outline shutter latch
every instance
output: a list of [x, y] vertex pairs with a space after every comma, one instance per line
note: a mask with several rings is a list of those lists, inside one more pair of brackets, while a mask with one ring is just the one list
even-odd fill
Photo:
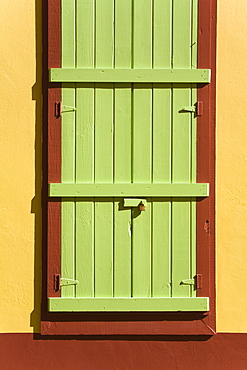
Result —
[[194, 285], [195, 289], [195, 290], [203, 288], [202, 287], [202, 274], [196, 274], [194, 278], [192, 279], [186, 279], [181, 281], [180, 284], [181, 285]]
[[202, 116], [203, 114], [203, 103], [202, 101], [198, 101], [195, 105], [191, 106], [184, 107], [179, 111], [182, 112], [191, 112], [196, 114], [196, 116]]
[[78, 280], [63, 278], [62, 279], [60, 274], [56, 274], [55, 276], [54, 274], [54, 287], [55, 291], [56, 291], [60, 290], [62, 286], [65, 286], [76, 285], [80, 282]]
[[138, 207], [140, 211], [144, 211], [146, 210], [147, 200], [145, 199], [140, 199], [128, 198], [124, 198], [124, 207], [132, 208], [133, 207]]

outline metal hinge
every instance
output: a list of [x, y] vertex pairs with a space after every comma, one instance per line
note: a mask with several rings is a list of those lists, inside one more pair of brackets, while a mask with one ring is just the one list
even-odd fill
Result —
[[[59, 102], [55, 102], [55, 117], [59, 118], [60, 116], [61, 118], [61, 114], [67, 112], [71, 112], [76, 111], [76, 108], [71, 106], [63, 105], [61, 101]], [[68, 108], [66, 109], [63, 108]]]
[[63, 278], [62, 279], [60, 274], [56, 274], [55, 276], [54, 274], [54, 287], [55, 291], [56, 291], [60, 290], [62, 286], [76, 285], [80, 283], [79, 282], [78, 280]]
[[202, 274], [196, 274], [194, 278], [192, 279], [186, 279], [181, 281], [180, 284], [181, 285], [192, 285], [194, 286], [196, 290], [202, 288]]
[[196, 116], [202, 116], [203, 114], [203, 103], [202, 101], [198, 101], [198, 102], [194, 104], [196, 105], [184, 107], [179, 111], [182, 112], [191, 112], [196, 114]]

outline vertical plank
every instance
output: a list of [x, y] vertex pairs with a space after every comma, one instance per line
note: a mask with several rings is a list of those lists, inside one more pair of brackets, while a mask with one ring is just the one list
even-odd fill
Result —
[[75, 203], [76, 207], [76, 260], [75, 264], [76, 268], [76, 279], [80, 282], [76, 287], [76, 297], [94, 297], [94, 198], [85, 198], [82, 200], [78, 199]]
[[[62, 182], [75, 182], [75, 114], [73, 110], [66, 107], [65, 106], [75, 107], [75, 93], [74, 84], [62, 85], [62, 102], [63, 106], [62, 127]], [[61, 213], [62, 217], [61, 226], [62, 239], [61, 240], [61, 273], [63, 278], [75, 279], [75, 268], [74, 264], [75, 250], [75, 237], [74, 233], [75, 225], [75, 208], [73, 199], [63, 199]], [[62, 31], [62, 67], [75, 67], [75, 1], [71, 1], [61, 0], [61, 7]], [[61, 296], [66, 297], [73, 297], [75, 292], [75, 286], [67, 286], [62, 288]]]
[[[133, 120], [132, 125], [133, 129], [132, 134], [133, 135], [132, 142], [132, 181], [136, 183], [145, 182], [151, 182], [152, 144], [152, 84], [133, 84]], [[146, 211], [140, 213], [138, 209], [133, 208], [132, 215], [132, 295], [136, 297], [149, 297], [151, 294], [151, 223], [152, 205], [149, 201]], [[152, 0], [143, 0], [142, 2], [138, 1], [134, 1], [133, 26], [133, 68], [152, 68]]]
[[121, 198], [115, 198], [114, 207], [114, 273], [114, 297], [131, 297], [131, 231], [131, 209], [125, 209], [121, 207], [123, 202]]
[[[132, 97], [131, 88], [131, 84], [115, 84], [115, 99], [114, 116], [115, 120], [114, 131], [114, 183], [131, 183], [131, 101]], [[122, 208], [122, 199], [115, 199], [114, 206], [114, 297], [131, 297], [131, 210]], [[132, 0], [123, 1], [119, 0], [115, 0], [115, 68], [131, 68], [132, 56]]]
[[[171, 258], [171, 203], [169, 199], [153, 199], [152, 229], [152, 296], [157, 297], [171, 296], [171, 268], [170, 264]], [[171, 84], [153, 84], [153, 182], [171, 182], [171, 88]], [[153, 18], [154, 22], [153, 29], [153, 68], [171, 68], [172, 48], [171, 49], [172, 33], [172, 1], [153, 0]]]
[[[197, 45], [198, 23], [198, 0], [192, 0], [192, 22], [191, 45], [191, 68], [197, 68], [197, 51], [198, 43]], [[191, 268], [190, 277], [193, 278], [196, 274], [196, 199], [191, 199], [191, 259], [190, 264]], [[192, 155], [191, 170], [191, 181], [196, 183], [196, 173], [197, 175], [196, 166], [197, 157], [196, 148], [197, 126], [197, 119], [195, 115], [191, 115], [191, 123], [192, 127], [191, 134]], [[192, 105], [197, 102], [197, 85], [192, 84], [191, 97]], [[191, 296], [196, 298], [196, 291], [192, 285], [191, 290]]]
[[76, 66], [79, 68], [93, 68], [94, 64], [94, 0], [76, 0]]
[[95, 182], [108, 183], [113, 183], [113, 132], [114, 128], [113, 115], [113, 84], [107, 84], [95, 84]]
[[105, 1], [99, 0], [95, 0], [95, 18], [96, 22], [95, 27], [95, 68], [112, 68], [114, 64], [114, 26], [114, 0], [109, 0]]
[[173, 61], [173, 68], [191, 68], [191, 0], [173, 0]]
[[162, 1], [164, 0], [153, 0], [153, 68], [171, 68], [171, 62], [172, 36], [172, 0]]
[[95, 297], [113, 297], [113, 204], [112, 199], [108, 200], [95, 198]]
[[[77, 84], [76, 87], [76, 151], [76, 174], [75, 178], [76, 182], [92, 183], [94, 180], [94, 84]], [[75, 202], [76, 208], [76, 279], [80, 282], [76, 287], [76, 297], [94, 297], [94, 198], [78, 200]], [[76, 7], [76, 67], [81, 68], [94, 68], [94, 0], [77, 0]]]
[[[191, 114], [181, 113], [181, 109], [187, 105], [191, 105], [191, 96], [190, 85], [174, 85], [173, 92], [173, 119], [172, 142], [172, 182], [191, 182]], [[181, 296], [186, 297], [190, 297], [190, 286], [180, 285], [181, 280], [190, 278], [191, 225], [190, 202], [186, 199], [179, 201], [174, 200], [172, 206], [172, 296], [177, 297]], [[174, 0], [173, 3], [173, 68], [191, 68], [191, 0], [186, 0], [182, 1]]]
[[[95, 84], [95, 182], [102, 183], [113, 183], [113, 140], [114, 130], [113, 107], [114, 99], [113, 84]], [[95, 297], [113, 297], [113, 224], [114, 210], [112, 197], [105, 199], [95, 199]], [[96, 20], [95, 29], [95, 68], [113, 68], [114, 62], [114, 0], [105, 1], [95, 0], [95, 7]]]
[[171, 256], [171, 202], [164, 199], [154, 198], [152, 204], [152, 250], [152, 297], [170, 297], [171, 293], [171, 268], [170, 264]]
[[115, 30], [114, 34], [115, 38], [115, 68], [131, 68], [132, 58], [132, 0], [124, 0], [126, 1], [119, 0], [115, 0]]
[[[75, 205], [73, 199], [69, 198], [63, 198], [62, 202], [61, 213], [61, 219], [62, 217], [61, 225], [61, 236], [62, 234], [61, 243], [61, 274], [63, 278], [74, 279], [75, 277], [75, 231], [74, 233], [75, 227]], [[75, 285], [67, 286], [62, 287], [61, 292], [61, 297], [74, 297], [75, 293]]]

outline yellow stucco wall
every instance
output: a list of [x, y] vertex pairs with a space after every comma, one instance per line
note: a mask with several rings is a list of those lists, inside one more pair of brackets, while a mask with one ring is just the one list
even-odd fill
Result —
[[[1, 145], [0, 168], [0, 246], [1, 250], [0, 267], [1, 282], [0, 287], [0, 332], [30, 332], [39, 330], [40, 281], [41, 251], [41, 204], [40, 200], [41, 176], [41, 80], [41, 0], [13, 0], [0, 2], [0, 141]], [[246, 186], [247, 170], [246, 103], [247, 99], [246, 88], [247, 84], [246, 69], [247, 58], [246, 49], [247, 19], [247, 0], [219, 0], [218, 10], [217, 115], [217, 330], [221, 332], [247, 332], [247, 293], [245, 281], [247, 277], [247, 236], [246, 232], [247, 216]]]
[[246, 42], [247, 28], [247, 0], [241, 0], [233, 1], [229, 0], [218, 0], [218, 15], [217, 92], [217, 298], [217, 330], [232, 332], [247, 332], [247, 291], [246, 287], [247, 273], [247, 234], [246, 230], [247, 220], [247, 118], [246, 112], [247, 104], [247, 74], [246, 70], [247, 62]]
[[[0, 1], [0, 141], [0, 280], [0, 332], [27, 332], [34, 331], [29, 322], [39, 322], [39, 315], [31, 314], [34, 309], [34, 283], [35, 239], [36, 241], [36, 253], [40, 255], [40, 216], [41, 212], [40, 199], [40, 159], [41, 155], [40, 134], [40, 100], [41, 88], [40, 82], [36, 80], [36, 34], [35, 1], [31, 0]], [[40, 257], [36, 256], [36, 282], [38, 282]], [[41, 15], [41, 1], [37, 0], [38, 8]], [[41, 30], [41, 24], [39, 18], [39, 37]], [[41, 60], [41, 48], [37, 60]], [[33, 199], [37, 190], [37, 198]], [[38, 104], [34, 101], [38, 97]]]

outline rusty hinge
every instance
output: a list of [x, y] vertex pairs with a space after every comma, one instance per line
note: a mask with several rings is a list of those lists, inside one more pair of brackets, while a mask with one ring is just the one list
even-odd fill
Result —
[[194, 278], [192, 279], [186, 279], [181, 281], [180, 284], [181, 285], [194, 285], [195, 289], [195, 290], [203, 288], [202, 287], [202, 274], [196, 274]]
[[198, 102], [194, 104], [196, 105], [184, 107], [179, 111], [182, 112], [191, 112], [195, 113], [196, 116], [202, 116], [203, 114], [203, 103], [202, 101], [198, 101]]
[[[76, 111], [76, 108], [71, 106], [63, 105], [61, 101], [57, 102], [55, 102], [55, 110], [54, 114], [56, 118], [60, 118], [62, 114], [62, 113], [67, 112], [71, 112]], [[69, 108], [67, 110], [63, 109], [65, 108]]]
[[62, 279], [60, 274], [55, 274], [54, 277], [54, 290], [56, 291], [60, 290], [62, 286], [76, 285], [80, 282], [78, 280], [63, 278]]

